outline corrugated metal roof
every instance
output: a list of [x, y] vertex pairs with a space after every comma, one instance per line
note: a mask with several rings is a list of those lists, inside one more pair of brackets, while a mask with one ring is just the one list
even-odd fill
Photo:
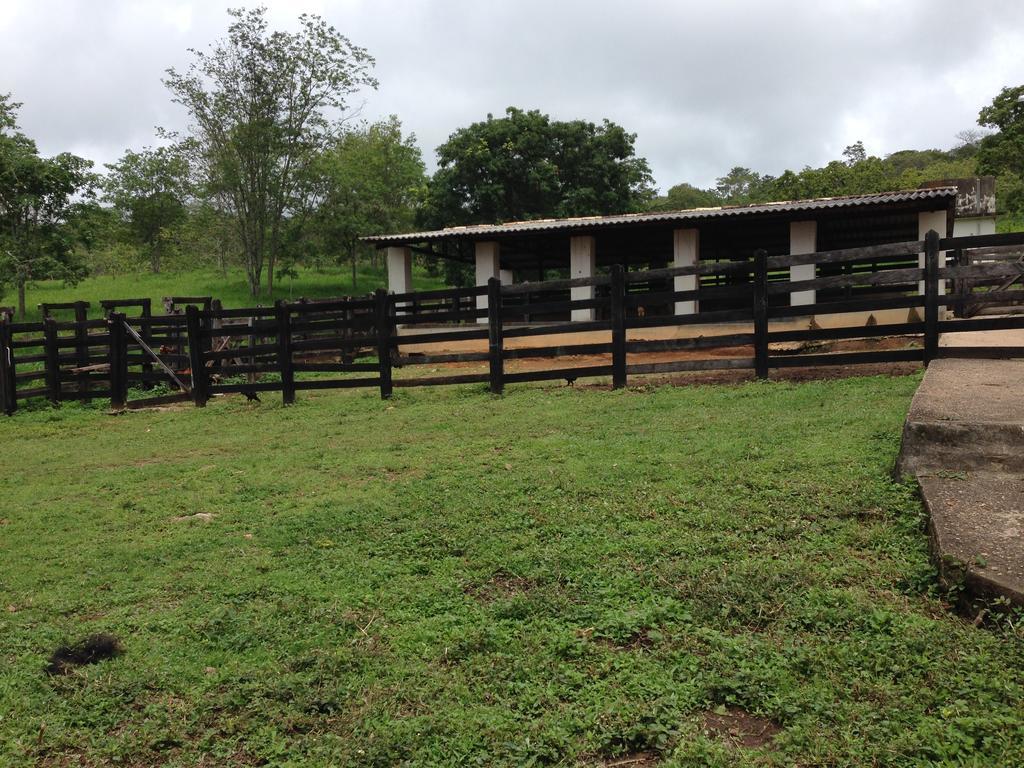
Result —
[[450, 227], [440, 230], [365, 236], [361, 240], [382, 245], [426, 242], [457, 239], [476, 239], [522, 233], [553, 233], [619, 226], [677, 222], [778, 213], [797, 212], [854, 207], [882, 206], [889, 204], [956, 197], [957, 187], [907, 190], [873, 194], [711, 208], [700, 208], [674, 211], [518, 221], [499, 224]]

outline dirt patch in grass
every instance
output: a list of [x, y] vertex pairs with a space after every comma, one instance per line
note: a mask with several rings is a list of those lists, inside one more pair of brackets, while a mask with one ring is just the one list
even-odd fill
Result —
[[216, 516], [215, 513], [202, 512], [192, 514], [177, 516], [171, 518], [173, 522], [197, 521], [206, 522], [210, 522]]
[[606, 637], [600, 637], [596, 639], [597, 643], [606, 647], [618, 650], [633, 651], [639, 651], [648, 650], [654, 646], [654, 641], [651, 637], [648, 630], [639, 630], [622, 639], [617, 639]]
[[645, 751], [608, 759], [599, 764], [605, 768], [644, 768], [657, 765], [659, 761], [655, 753]]
[[464, 587], [464, 593], [484, 603], [489, 603], [502, 599], [506, 599], [527, 594], [537, 586], [534, 580], [506, 572], [501, 571], [496, 573], [488, 580], [481, 584], [469, 584]]
[[708, 711], [703, 714], [703, 728], [706, 735], [731, 747], [756, 748], [771, 744], [777, 734], [782, 730], [779, 725], [768, 719], [748, 713], [740, 709], [730, 708], [723, 711]]

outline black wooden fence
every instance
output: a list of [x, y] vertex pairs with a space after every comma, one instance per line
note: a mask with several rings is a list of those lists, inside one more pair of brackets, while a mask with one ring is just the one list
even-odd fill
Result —
[[[49, 316], [36, 323], [14, 323], [9, 315], [0, 316], [0, 405], [11, 415], [20, 400], [42, 396], [54, 402], [108, 398], [115, 408], [189, 400], [202, 407], [215, 394], [280, 391], [285, 403], [293, 402], [298, 391], [375, 386], [386, 399], [396, 387], [486, 383], [495, 394], [511, 383], [609, 376], [613, 387], [625, 387], [630, 376], [688, 371], [752, 369], [762, 379], [774, 368], [930, 361], [938, 357], [1020, 357], [1024, 349], [1004, 346], [939, 347], [942, 333], [1024, 328], [1024, 316], [965, 317], [982, 309], [1024, 303], [1024, 260], [998, 258], [999, 249], [1024, 245], [1024, 233], [942, 239], [931, 231], [925, 240], [806, 254], [771, 256], [759, 250], [749, 258], [634, 273], [614, 265], [608, 273], [588, 278], [505, 285], [492, 278], [487, 286], [392, 294], [380, 290], [368, 297], [278, 303], [266, 308], [224, 309], [206, 297], [191, 300], [184, 314], [153, 315], [144, 301], [106, 302], [107, 318], [88, 320], [75, 303], [76, 320], [61, 322]], [[782, 342], [811, 343], [884, 337], [912, 337], [921, 341], [898, 349], [796, 354], [776, 350]], [[870, 313], [907, 309], [905, 321], [874, 322], [822, 327], [815, 320], [844, 313]], [[706, 325], [716, 332], [684, 338], [636, 338], [647, 328]], [[826, 276], [790, 282], [789, 267], [813, 263]], [[833, 297], [841, 298], [791, 306], [789, 294], [814, 290]], [[598, 320], [537, 322], [536, 317], [566, 316], [574, 310], [593, 310]], [[731, 307], [676, 314], [675, 303], [693, 301]], [[434, 353], [422, 347], [470, 341], [476, 350]], [[835, 274], [837, 266], [868, 260], [879, 266], [875, 270]], [[555, 360], [551, 367], [507, 370], [509, 361]], [[674, 291], [670, 282], [678, 276], [697, 276], [699, 288]], [[486, 371], [456, 372], [436, 366], [486, 364]], [[578, 287], [593, 287], [594, 297], [574, 300], [565, 296]], [[686, 353], [685, 359], [650, 362], [650, 353]], [[608, 341], [572, 340], [573, 334], [606, 332]], [[144, 390], [159, 383], [178, 391], [154, 397]], [[780, 321], [803, 320], [806, 328], [783, 328]], [[596, 357], [600, 362], [580, 364], [579, 357]], [[421, 367], [434, 367], [428, 375], [415, 375]], [[922, 253], [923, 267], [909, 266]], [[943, 307], [957, 317], [945, 320]], [[131, 316], [117, 309], [137, 308]], [[557, 361], [577, 357], [570, 366]], [[953, 289], [943, 295], [943, 280]]]

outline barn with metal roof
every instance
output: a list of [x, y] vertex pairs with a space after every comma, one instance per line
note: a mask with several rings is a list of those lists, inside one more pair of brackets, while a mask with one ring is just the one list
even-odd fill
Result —
[[[944, 236], [952, 235], [958, 191], [956, 185], [864, 195], [674, 211], [535, 220], [445, 228], [439, 230], [369, 236], [362, 239], [386, 250], [390, 290], [399, 294], [411, 291], [411, 265], [414, 252], [430, 259], [452, 259], [475, 264], [476, 285], [485, 285], [490, 277], [500, 277], [503, 283], [534, 281], [556, 277], [589, 277], [618, 262], [630, 270], [691, 265], [699, 261], [748, 259], [759, 248], [771, 255], [795, 254], [917, 240], [932, 228]], [[814, 279], [814, 265], [798, 265], [791, 268], [791, 280]], [[700, 289], [694, 276], [675, 277], [675, 291]], [[793, 303], [814, 303], [812, 292], [792, 294]], [[573, 288], [573, 299], [588, 299], [593, 288]], [[573, 319], [589, 320], [592, 310], [573, 310]], [[678, 313], [697, 310], [694, 302], [675, 307]]]

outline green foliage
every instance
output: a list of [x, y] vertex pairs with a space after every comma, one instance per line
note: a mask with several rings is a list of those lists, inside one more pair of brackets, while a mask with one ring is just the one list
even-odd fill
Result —
[[9, 95], [0, 96], [0, 290], [11, 285], [17, 288], [19, 315], [25, 317], [25, 286], [30, 279], [57, 278], [73, 283], [83, 275], [83, 266], [77, 257], [75, 231], [67, 222], [81, 207], [80, 199], [90, 199], [95, 180], [90, 170], [92, 163], [69, 153], [63, 153], [51, 158], [40, 157], [34, 142], [18, 130], [16, 120], [17, 103], [12, 102]]
[[268, 271], [268, 288], [272, 290], [275, 265], [289, 226], [299, 225], [310, 204], [310, 167], [320, 153], [342, 129], [344, 118], [331, 118], [328, 113], [345, 115], [348, 97], [360, 88], [377, 86], [370, 74], [373, 58], [317, 15], [300, 15], [301, 32], [269, 31], [265, 8], [228, 10], [234, 20], [225, 39], [215, 43], [208, 52], [192, 50], [194, 60], [184, 74], [170, 68], [164, 81], [175, 101], [185, 107], [192, 121], [189, 136], [182, 144], [204, 187], [204, 193], [222, 213], [235, 219], [252, 295], [260, 293], [264, 268]]
[[634, 155], [635, 136], [607, 119], [600, 125], [581, 120], [556, 121], [536, 110], [526, 111], [509, 106], [504, 117], [492, 117], [456, 131], [438, 150], [438, 169], [430, 183], [422, 220], [428, 226], [458, 225], [542, 218], [605, 214], [636, 210], [651, 199], [651, 176], [647, 161]]
[[663, 211], [682, 210], [705, 207], [714, 207], [720, 205], [720, 199], [714, 190], [704, 190], [687, 183], [681, 183], [670, 188], [665, 196], [656, 198], [650, 206], [651, 210]]
[[[0, 590], [0, 763], [7, 765], [489, 765], [611, 765], [639, 749], [655, 751], [663, 767], [1024, 765], [1024, 642], [1015, 628], [980, 629], [950, 613], [940, 599], [915, 492], [890, 478], [905, 412], [919, 378], [879, 377], [795, 385], [776, 383], [611, 392], [567, 387], [514, 387], [498, 399], [475, 387], [400, 391], [386, 404], [374, 393], [305, 393], [293, 407], [224, 398], [205, 408], [108, 416], [102, 406], [43, 408], [0, 422], [0, 436], [18, 448], [4, 457]], [[727, 748], [703, 734], [702, 713], [737, 706], [783, 727], [772, 748]], [[98, 632], [113, 632], [126, 648], [122, 656], [55, 679], [44, 676], [46, 658], [56, 645]], [[174, 520], [203, 512], [213, 518]]]
[[1017, 215], [1024, 214], [1024, 189], [1021, 180], [1024, 176], [1024, 86], [1004, 87], [990, 105], [983, 108], [979, 114], [979, 124], [997, 131], [981, 139], [977, 157], [979, 170], [984, 173], [1010, 178], [1004, 189], [997, 192], [1000, 206]]
[[[601, 125], [582, 120], [556, 121], [538, 111], [508, 107], [504, 117], [486, 119], [456, 131], [437, 149], [438, 167], [430, 182], [417, 220], [426, 228], [532, 219], [609, 214], [648, 208], [653, 198], [652, 177], [646, 159], [635, 156], [635, 135], [605, 119]], [[449, 258], [441, 266], [449, 285], [471, 284], [471, 268]]]
[[199, 199], [192, 201], [183, 220], [179, 224], [163, 233], [172, 247], [167, 250], [172, 259], [171, 267], [179, 271], [215, 266], [224, 276], [232, 268], [244, 266], [236, 221], [206, 200]]
[[128, 225], [137, 244], [148, 252], [150, 267], [154, 273], [160, 273], [162, 256], [165, 251], [170, 229], [187, 219], [187, 204], [190, 193], [188, 160], [176, 147], [159, 147], [155, 149], [145, 149], [138, 153], [128, 150], [118, 162], [106, 166], [108, 170], [104, 185], [107, 201], [112, 204]]
[[403, 136], [400, 120], [392, 114], [387, 120], [346, 130], [318, 157], [312, 169], [315, 178], [316, 208], [309, 221], [310, 238], [318, 256], [336, 263], [345, 258], [349, 260], [353, 276], [353, 290], [357, 290], [357, 257], [360, 250], [359, 237], [373, 233], [403, 231], [413, 226], [416, 204], [422, 195], [426, 179], [425, 168], [414, 135]]

